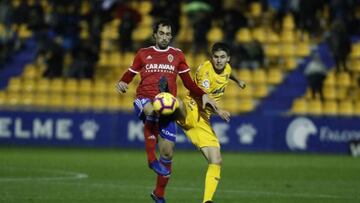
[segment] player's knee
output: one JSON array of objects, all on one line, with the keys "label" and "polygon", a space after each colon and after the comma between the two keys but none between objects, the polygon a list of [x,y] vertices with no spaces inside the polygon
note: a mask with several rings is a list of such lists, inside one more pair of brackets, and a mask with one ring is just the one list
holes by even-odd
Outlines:
[{"label": "player's knee", "polygon": [[146,116],[150,115],[154,115],[155,113],[153,106],[151,102],[149,102],[144,106],[143,111]]},{"label": "player's knee", "polygon": [[213,164],[220,165],[222,164],[222,160],[221,156],[217,156],[215,157],[210,157],[209,162],[209,164]]},{"label": "player's knee", "polygon": [[172,152],[169,152],[161,154],[162,157],[167,160],[171,160],[173,156],[173,153]]}]

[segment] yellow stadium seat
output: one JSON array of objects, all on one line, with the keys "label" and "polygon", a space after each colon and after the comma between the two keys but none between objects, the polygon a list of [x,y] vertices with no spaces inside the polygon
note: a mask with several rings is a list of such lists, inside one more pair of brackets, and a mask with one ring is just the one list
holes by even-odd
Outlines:
[{"label": "yellow stadium seat", "polygon": [[93,85],[91,80],[87,79],[82,79],[81,81],[80,79],[79,86],[79,93],[84,94],[91,94],[93,91]]},{"label": "yellow stadium seat", "polygon": [[114,96],[112,96],[108,97],[107,102],[107,109],[111,111],[116,111],[121,109],[122,108],[121,103],[122,105],[122,100],[120,96],[116,95]]},{"label": "yellow stadium seat", "polygon": [[325,100],[323,104],[323,114],[325,115],[336,116],[338,113],[338,105],[336,101],[334,100]]},{"label": "yellow stadium seat", "polygon": [[95,95],[102,94],[100,95],[105,94],[108,92],[108,86],[106,82],[102,80],[96,80],[94,86],[93,94],[94,93]]},{"label": "yellow stadium seat", "polygon": [[284,62],[285,62],[284,66],[285,70],[290,71],[291,71],[297,68],[297,59],[294,57],[288,57],[290,58],[285,58]]},{"label": "yellow stadium seat", "polygon": [[256,84],[254,88],[253,95],[254,97],[259,98],[263,98],[267,96],[268,94],[268,88],[266,84],[264,83],[262,84]]},{"label": "yellow stadium seat", "polygon": [[343,100],[347,98],[348,98],[349,88],[345,87],[339,87],[335,88],[337,89],[337,99]]},{"label": "yellow stadium seat", "polygon": [[22,83],[23,87],[23,93],[24,91],[27,92],[33,92],[35,89],[36,84],[35,79],[29,78],[25,79],[24,79]]},{"label": "yellow stadium seat", "polygon": [[63,108],[64,106],[64,102],[65,100],[63,94],[61,94],[51,93],[49,97],[49,103],[48,101],[49,107],[58,109],[59,108]]},{"label": "yellow stadium seat", "polygon": [[62,93],[64,90],[64,83],[63,79],[59,78],[54,78],[56,79],[52,79],[50,82],[51,87],[51,91],[57,93]]},{"label": "yellow stadium seat", "polygon": [[282,43],[289,43],[293,44],[295,41],[295,33],[293,31],[289,30],[285,30],[281,33],[280,38]]},{"label": "yellow stadium seat", "polygon": [[49,106],[49,94],[47,93],[39,93],[35,95],[34,105],[37,107],[45,107]]},{"label": "yellow stadium seat", "polygon": [[125,68],[126,69],[127,69],[132,65],[135,55],[133,52],[126,52],[123,57],[123,60],[121,66]]},{"label": "yellow stadium seat", "polygon": [[68,110],[72,110],[76,108],[77,108],[78,104],[80,105],[82,102],[78,97],[76,94],[72,93],[68,93],[64,96],[63,107]]},{"label": "yellow stadium seat", "polygon": [[64,87],[64,91],[67,93],[77,93],[78,91],[78,81],[75,79],[67,79],[65,82]]},{"label": "yellow stadium seat", "polygon": [[6,104],[7,98],[7,93],[4,91],[0,91],[0,106],[4,106]]},{"label": "yellow stadium seat", "polygon": [[267,37],[265,29],[261,27],[257,28],[255,28],[252,32],[252,38],[257,40],[262,43],[265,43],[267,41]]},{"label": "yellow stadium seat", "polygon": [[279,43],[280,39],[279,35],[275,32],[271,31],[266,34],[268,34],[267,39],[267,43],[275,44]]},{"label": "yellow stadium seat", "polygon": [[27,64],[25,68],[23,74],[22,74],[24,78],[29,79],[35,79],[40,77],[40,71],[32,64]]},{"label": "yellow stadium seat", "polygon": [[324,86],[323,89],[324,98],[327,100],[332,100],[337,99],[337,95],[336,90],[334,86]]},{"label": "yellow stadium seat", "polygon": [[7,90],[10,92],[20,92],[22,90],[23,86],[21,78],[18,77],[14,77],[10,79],[8,85]]},{"label": "yellow stadium seat", "polygon": [[318,116],[322,114],[322,102],[318,99],[312,99],[307,101],[307,113],[309,114]]},{"label": "yellow stadium seat", "polygon": [[341,72],[337,74],[336,77],[337,81],[337,85],[340,87],[349,87],[351,85],[351,81],[349,73],[345,72]]},{"label": "yellow stadium seat", "polygon": [[[42,78],[38,79],[36,84],[35,87],[35,92],[40,93],[45,93],[49,91],[50,87],[50,80],[49,80],[46,78]],[[53,88],[54,87],[51,87],[51,91]]]},{"label": "yellow stadium seat", "polygon": [[334,86],[336,85],[335,72],[331,71],[327,73],[326,78],[324,82],[324,86]]},{"label": "yellow stadium seat", "polygon": [[206,54],[196,54],[194,60],[195,60],[194,62],[196,67],[200,66],[203,62],[204,64],[204,60],[205,62],[208,58]]},{"label": "yellow stadium seat", "polygon": [[152,8],[152,4],[151,1],[141,1],[140,3],[139,10],[142,15],[149,14],[149,12],[150,12]]},{"label": "yellow stadium seat", "polygon": [[229,97],[237,97],[239,95],[239,91],[241,91],[237,84],[231,81],[230,81],[228,86],[227,87],[225,91],[226,96]]},{"label": "yellow stadium seat", "polygon": [[94,99],[93,97],[93,102],[92,107],[96,110],[102,110],[106,109],[107,105],[106,97],[99,95],[95,95]]},{"label": "yellow stadium seat", "polygon": [[276,85],[281,83],[283,79],[283,75],[282,71],[278,68],[270,68],[268,74],[267,78],[267,82],[272,85]]},{"label": "yellow stadium seat", "polygon": [[252,82],[256,84],[265,84],[267,81],[267,75],[264,69],[255,69],[252,73]]},{"label": "yellow stadium seat", "polygon": [[251,33],[249,29],[247,28],[242,28],[238,30],[236,34],[236,38],[235,36],[237,42],[243,43],[250,42],[252,39]]},{"label": "yellow stadium seat", "polygon": [[254,102],[252,98],[244,98],[239,101],[239,112],[243,113],[250,112],[254,110],[255,106]]},{"label": "yellow stadium seat", "polygon": [[299,42],[301,43],[298,43],[295,51],[295,55],[299,57],[305,57],[310,55],[310,51],[311,52],[309,43],[303,42]]},{"label": "yellow stadium seat", "polygon": [[252,2],[250,5],[250,15],[253,17],[260,17],[262,13],[262,6],[260,2]]},{"label": "yellow stadium seat", "polygon": [[77,109],[84,110],[90,109],[92,105],[92,97],[88,94],[82,94],[84,95],[80,95],[78,98],[77,107],[76,105]]},{"label": "yellow stadium seat", "polygon": [[280,47],[276,44],[269,44],[265,46],[265,55],[268,57],[272,58],[276,58],[280,56]]},{"label": "yellow stadium seat", "polygon": [[212,27],[207,34],[207,39],[212,45],[215,42],[223,40],[223,32],[221,28],[219,27]]},{"label": "yellow stadium seat", "polygon": [[305,98],[297,98],[299,99],[295,99],[292,104],[291,111],[292,113],[299,114],[307,114],[307,102]]},{"label": "yellow stadium seat", "polygon": [[358,101],[355,101],[354,106],[354,115],[356,116],[360,116],[360,100],[356,100]]},{"label": "yellow stadium seat", "polygon": [[230,113],[235,114],[239,112],[240,111],[239,106],[240,105],[241,105],[239,101],[240,100],[235,97],[227,97],[223,99],[224,101],[224,109],[229,111]]},{"label": "yellow stadium seat", "polygon": [[7,95],[7,104],[10,106],[16,106],[20,104],[21,104],[21,93],[17,92],[9,92]]},{"label": "yellow stadium seat", "polygon": [[295,55],[295,48],[293,44],[283,44],[281,48],[282,52],[282,54],[281,52],[282,56],[287,58],[290,57],[294,57]]},{"label": "yellow stadium seat", "polygon": [[150,26],[146,26],[148,27],[140,27],[134,30],[133,35],[134,42],[135,41],[143,41],[150,37],[151,37],[153,30],[152,32],[152,27]]},{"label": "yellow stadium seat", "polygon": [[293,15],[289,13],[290,14],[288,14],[283,18],[282,27],[285,30],[294,30],[295,26],[295,23]]},{"label": "yellow stadium seat", "polygon": [[21,105],[28,106],[32,106],[34,103],[36,98],[34,98],[34,94],[30,92],[25,93],[21,94],[21,99],[19,103]]},{"label": "yellow stadium seat", "polygon": [[238,75],[237,73],[238,79],[242,80],[248,84],[252,83],[252,73],[249,69],[245,68],[242,68],[238,70]]},{"label": "yellow stadium seat", "polygon": [[351,61],[351,65],[349,67],[352,72],[360,73],[360,56],[359,58],[353,59]]},{"label": "yellow stadium seat", "polygon": [[354,113],[354,109],[353,102],[350,100],[343,100],[339,102],[339,106],[338,111],[339,109],[339,115],[346,116],[352,116]]},{"label": "yellow stadium seat", "polygon": [[111,51],[109,55],[110,59],[108,60],[111,60],[107,63],[111,66],[113,66],[117,68],[121,66],[122,65],[121,63],[122,57],[121,59],[121,54],[119,52],[115,51],[112,52]]},{"label": "yellow stadium seat", "polygon": [[350,55],[351,58],[356,59],[356,58],[359,59],[360,57],[360,43],[356,43],[352,44],[352,49]]},{"label": "yellow stadium seat", "polygon": [[240,89],[238,90],[238,94],[239,98],[243,99],[252,98],[254,93],[253,94],[254,90],[252,89],[254,89],[252,84],[247,84],[245,89]]}]

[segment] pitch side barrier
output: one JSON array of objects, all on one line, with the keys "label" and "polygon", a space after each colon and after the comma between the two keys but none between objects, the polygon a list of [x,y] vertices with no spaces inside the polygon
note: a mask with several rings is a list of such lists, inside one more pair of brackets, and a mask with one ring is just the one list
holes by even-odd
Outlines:
[{"label": "pitch side barrier", "polygon": [[[222,150],[241,151],[287,151],[333,153],[347,153],[351,152],[360,155],[360,117],[321,117],[271,116],[248,116],[234,116],[228,124],[217,117],[212,120],[213,127],[222,145]],[[113,113],[73,112],[69,113],[59,112],[32,112],[0,111],[0,145],[62,146],[70,146],[109,147],[143,148],[143,124],[131,113]],[[181,149],[194,149],[179,127],[176,148]]]}]

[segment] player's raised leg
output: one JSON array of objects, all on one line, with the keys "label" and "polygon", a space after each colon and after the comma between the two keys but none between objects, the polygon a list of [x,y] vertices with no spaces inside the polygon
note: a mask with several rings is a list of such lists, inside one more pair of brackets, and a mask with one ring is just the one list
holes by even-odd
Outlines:
[{"label": "player's raised leg", "polygon": [[221,161],[222,161],[221,157],[220,148],[218,147],[205,147],[201,148],[201,150],[208,162],[208,167],[205,180],[205,185],[203,201],[204,203],[211,202],[212,202],[213,197],[215,192],[217,188],[218,183],[220,179],[221,167]]}]

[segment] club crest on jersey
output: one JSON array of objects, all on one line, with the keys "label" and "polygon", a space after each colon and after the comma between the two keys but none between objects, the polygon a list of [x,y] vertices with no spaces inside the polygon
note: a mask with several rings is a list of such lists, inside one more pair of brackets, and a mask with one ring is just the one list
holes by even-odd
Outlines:
[{"label": "club crest on jersey", "polygon": [[171,63],[174,59],[174,56],[171,54],[169,54],[167,58],[169,59],[167,60]]},{"label": "club crest on jersey", "polygon": [[150,56],[149,54],[146,58],[147,60],[151,60],[152,58],[151,54]]}]

